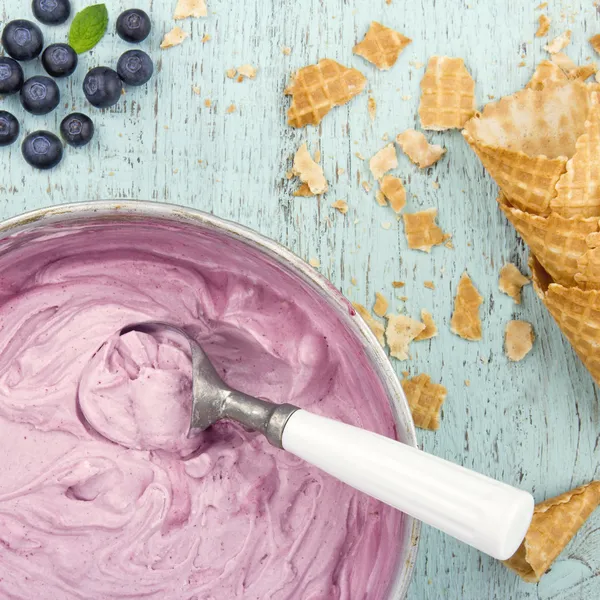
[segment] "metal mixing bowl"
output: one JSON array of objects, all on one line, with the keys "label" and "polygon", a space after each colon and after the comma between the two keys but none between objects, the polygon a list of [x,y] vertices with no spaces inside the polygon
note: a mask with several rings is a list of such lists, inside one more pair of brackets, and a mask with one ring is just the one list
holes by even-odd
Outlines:
[{"label": "metal mixing bowl", "polygon": [[[388,395],[399,439],[410,446],[416,447],[416,436],[410,411],[400,383],[387,357],[372,333],[361,319],[357,318],[348,301],[332,284],[296,255],[278,244],[243,226],[214,217],[200,211],[180,206],[139,201],[114,202],[101,201],[69,204],[33,211],[0,223],[0,241],[16,233],[31,231],[49,224],[71,224],[78,221],[88,222],[95,220],[120,222],[133,219],[151,219],[173,223],[184,223],[201,229],[215,231],[250,246],[266,255],[289,273],[303,281],[324,299],[348,329],[356,336]],[[392,583],[389,600],[400,600],[405,597],[412,576],[419,538],[420,523],[405,514],[396,576]]]}]

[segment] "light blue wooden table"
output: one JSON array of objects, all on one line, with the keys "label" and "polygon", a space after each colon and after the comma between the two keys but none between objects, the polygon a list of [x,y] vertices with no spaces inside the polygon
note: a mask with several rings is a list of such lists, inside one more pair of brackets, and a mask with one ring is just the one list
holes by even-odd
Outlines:
[{"label": "light blue wooden table", "polygon": [[[118,106],[102,115],[85,104],[80,88],[85,68],[114,62],[127,45],[112,33],[82,60],[78,74],[61,86],[65,106],[48,117],[23,117],[24,130],[46,127],[55,131],[68,108],[90,111],[97,125],[98,137],[86,151],[68,150],[62,166],[50,173],[33,172],[23,161],[17,146],[0,152],[0,217],[5,218],[30,209],[76,200],[134,198],[180,203],[243,223],[284,244],[304,258],[319,258],[322,272],[352,299],[370,305],[377,290],[393,298],[392,280],[405,280],[407,301],[394,300],[393,306],[416,318],[423,307],[431,311],[441,330],[438,338],[413,346],[414,360],[395,364],[397,371],[426,372],[449,389],[439,432],[419,432],[420,443],[429,451],[533,491],[539,501],[600,476],[600,413],[596,386],[528,286],[521,307],[497,291],[497,271],[506,260],[527,265],[523,245],[495,207],[496,188],[457,131],[429,136],[449,149],[446,157],[430,170],[420,171],[402,154],[396,174],[407,181],[408,211],[437,206],[441,228],[452,233],[455,249],[435,248],[430,255],[408,250],[400,222],[357,183],[372,180],[366,163],[354,156],[357,151],[367,158],[384,145],[382,136],[419,126],[417,110],[422,69],[411,65],[437,53],[463,57],[476,82],[479,104],[522,87],[542,57],[545,40],[535,39],[538,0],[391,0],[354,1],[350,0],[209,0],[209,18],[179,23],[192,35],[181,47],[159,51],[162,34],[171,28],[175,0],[138,0],[137,5],[148,10],[154,19],[154,32],[145,44],[157,63],[157,75],[146,89],[130,90]],[[539,585],[525,584],[495,561],[425,527],[409,599],[591,599],[600,597],[600,511],[596,512]],[[288,101],[281,94],[293,70],[326,56],[362,70],[379,108],[372,124],[367,111],[367,93],[329,114],[320,127],[294,131],[284,124]],[[585,40],[600,30],[598,13],[591,0],[552,1],[547,12],[553,19],[551,36],[572,28],[573,42],[566,52],[578,62],[594,53]],[[362,37],[372,19],[394,27],[414,40],[391,71],[381,72],[351,53],[354,43]],[[482,343],[467,343],[449,332],[452,301],[459,278],[465,267],[484,296]],[[303,141],[320,148],[331,191],[322,199],[291,197],[295,185],[284,178],[294,152]],[[503,326],[513,317],[532,321],[538,337],[532,352],[522,363],[510,364],[503,354]],[[0,19],[30,18],[29,2],[0,0]],[[256,80],[239,83],[226,77],[225,70],[249,62],[259,68]],[[108,1],[112,28],[119,12],[136,4],[130,0]],[[344,217],[329,207],[339,197],[347,200],[351,211]],[[66,26],[48,32],[48,40],[65,41]],[[0,105],[23,116],[16,98],[7,98]],[[422,285],[425,279],[436,282],[433,292]],[[34,64],[26,66],[28,75],[42,70]],[[231,115],[225,111],[232,103],[238,109]]]}]

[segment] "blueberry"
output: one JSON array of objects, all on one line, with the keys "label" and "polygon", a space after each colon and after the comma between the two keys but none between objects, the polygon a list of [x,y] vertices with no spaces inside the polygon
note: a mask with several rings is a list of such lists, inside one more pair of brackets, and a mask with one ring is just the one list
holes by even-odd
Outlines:
[{"label": "blueberry", "polygon": [[140,50],[131,50],[124,53],[120,58],[117,65],[117,73],[126,85],[139,86],[148,82],[152,76],[154,69],[152,60],[146,53]]},{"label": "blueberry", "polygon": [[87,145],[91,140],[94,134],[94,126],[92,121],[87,115],[80,113],[72,113],[63,119],[60,126],[60,133],[64,140],[70,145],[74,147],[81,147]]},{"label": "blueberry", "polygon": [[122,91],[122,81],[116,71],[107,67],[97,67],[92,69],[86,74],[83,84],[83,90],[86,97],[91,104],[98,108],[107,108],[114,105],[119,101]]},{"label": "blueberry", "polygon": [[77,54],[69,44],[60,43],[49,45],[42,54],[42,64],[47,73],[52,76],[57,78],[70,76],[75,70],[78,63],[78,58]]},{"label": "blueberry", "polygon": [[12,94],[18,92],[23,87],[24,77],[23,71],[19,63],[12,59],[7,57],[0,57],[0,94]]},{"label": "blueberry", "polygon": [[26,111],[36,115],[43,115],[49,113],[57,107],[60,101],[60,94],[58,86],[53,79],[45,76],[35,76],[25,81],[20,93],[21,104]]},{"label": "blueberry", "polygon": [[34,59],[41,53],[44,42],[42,33],[39,27],[35,24],[27,20],[20,19],[9,22],[5,27],[2,33],[1,41],[7,53],[16,60],[23,61],[28,61]]},{"label": "blueberry", "polygon": [[124,40],[128,42],[135,43],[140,42],[147,38],[151,30],[151,22],[147,13],[140,9],[129,9],[120,14],[117,20],[116,29],[119,36]]},{"label": "blueberry", "polygon": [[59,138],[52,133],[45,131],[37,131],[28,135],[24,140],[22,146],[22,153],[27,163],[36,168],[45,170],[50,169],[59,164],[62,159],[63,153],[63,147]]},{"label": "blueberry", "polygon": [[18,137],[20,130],[20,126],[18,121],[14,115],[6,111],[0,111],[0,146],[7,146],[15,142]]},{"label": "blueberry", "polygon": [[32,0],[32,10],[37,20],[46,25],[58,25],[67,21],[71,12],[70,0]]}]

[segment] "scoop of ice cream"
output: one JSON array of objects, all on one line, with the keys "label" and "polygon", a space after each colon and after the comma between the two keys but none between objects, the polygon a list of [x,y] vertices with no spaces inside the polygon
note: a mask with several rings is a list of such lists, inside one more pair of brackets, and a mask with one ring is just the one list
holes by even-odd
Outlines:
[{"label": "scoop of ice cream", "polygon": [[186,456],[198,448],[199,437],[188,438],[192,401],[192,368],[189,350],[171,338],[160,338],[133,330],[122,336],[115,335],[94,355],[82,373],[78,393],[80,407],[88,423],[98,432],[108,439],[129,448],[143,450],[163,450]]}]

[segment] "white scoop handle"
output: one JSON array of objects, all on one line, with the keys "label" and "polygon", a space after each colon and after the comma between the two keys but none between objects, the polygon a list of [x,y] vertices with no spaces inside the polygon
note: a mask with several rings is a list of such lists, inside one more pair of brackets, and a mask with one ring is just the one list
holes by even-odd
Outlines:
[{"label": "white scoop handle", "polygon": [[515,553],[523,540],[531,521],[534,505],[533,497],[528,493],[386,437],[299,409],[288,420],[283,433],[283,448],[347,484],[500,560],[508,559]]}]

